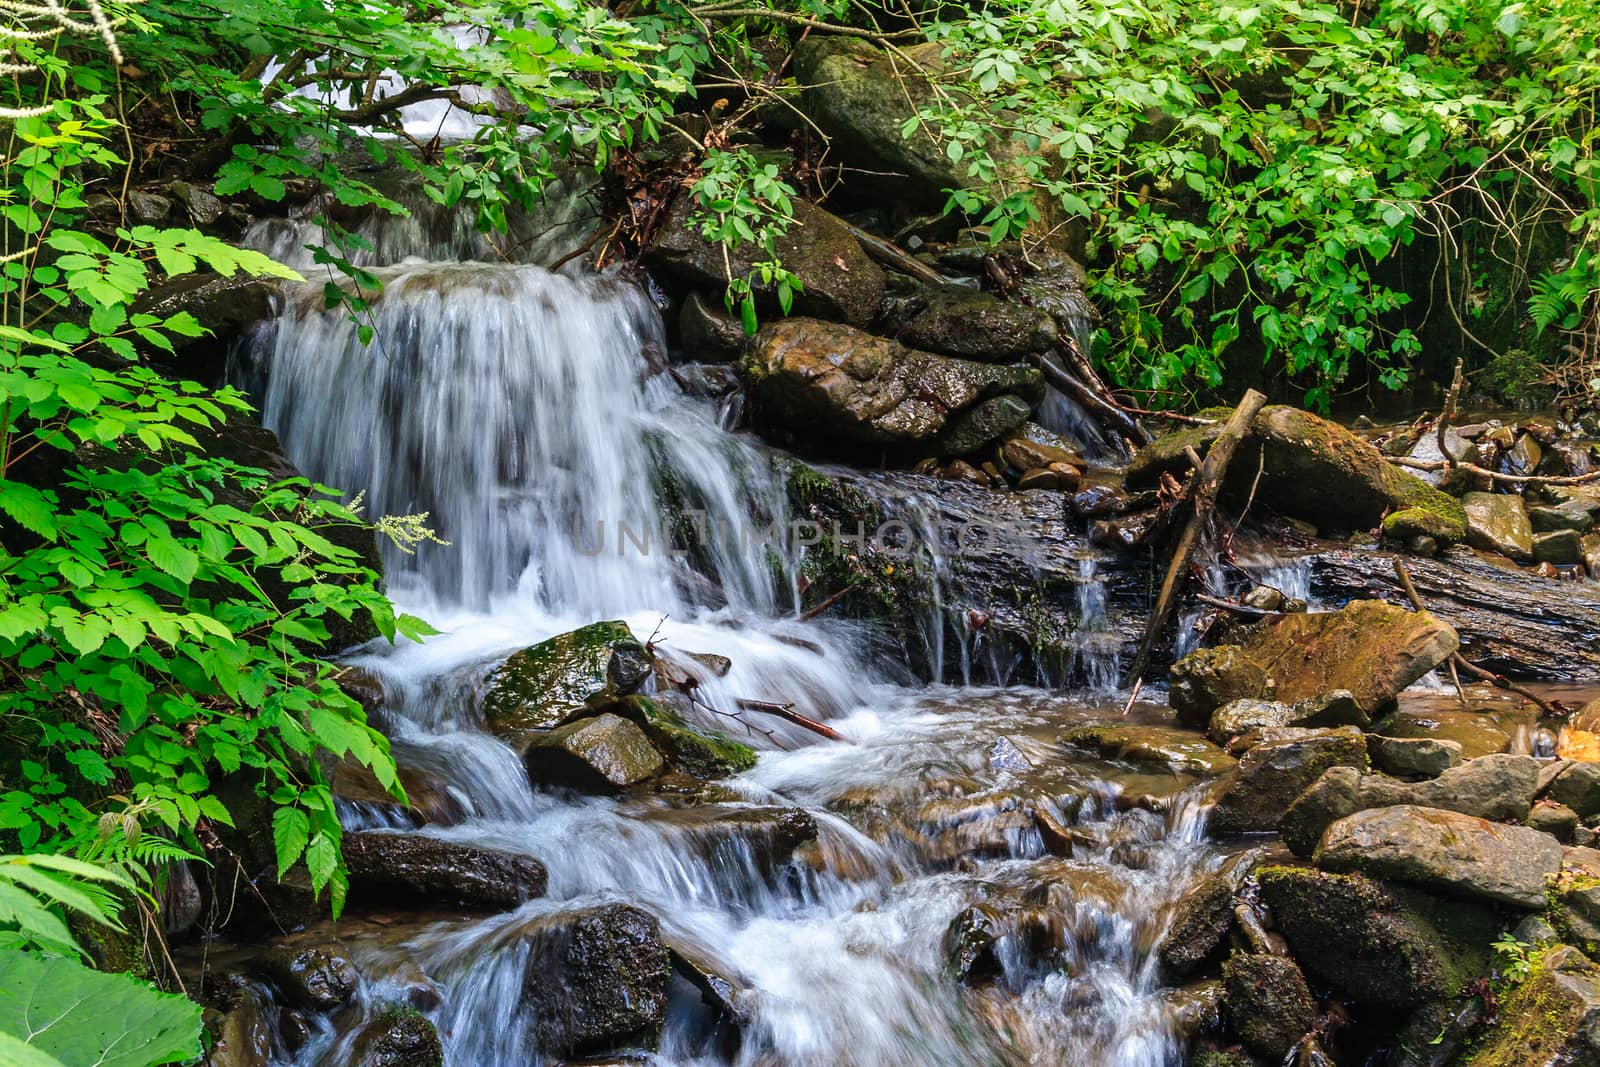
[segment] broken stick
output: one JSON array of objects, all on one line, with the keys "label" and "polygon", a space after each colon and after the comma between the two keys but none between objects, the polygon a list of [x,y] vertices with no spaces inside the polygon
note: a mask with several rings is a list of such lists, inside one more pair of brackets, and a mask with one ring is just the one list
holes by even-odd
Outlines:
[{"label": "broken stick", "polygon": [[1179,538],[1144,638],[1127,676],[1127,684],[1135,685],[1142,681],[1144,671],[1170,616],[1210,515],[1214,509],[1227,468],[1237,447],[1249,431],[1254,419],[1267,401],[1266,395],[1252,389],[1247,392],[1210,447],[1192,484],[1190,495],[1193,511]]},{"label": "broken stick", "polygon": [[743,698],[739,698],[736,703],[740,709],[771,714],[829,739],[842,741],[847,739],[831,727],[794,711],[792,703],[781,703]]}]

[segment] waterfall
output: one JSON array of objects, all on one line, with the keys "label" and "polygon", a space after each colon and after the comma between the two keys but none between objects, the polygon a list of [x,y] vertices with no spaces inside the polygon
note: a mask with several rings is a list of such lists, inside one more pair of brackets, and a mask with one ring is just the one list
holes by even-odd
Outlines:
[{"label": "waterfall", "polygon": [[[450,1067],[515,1067],[546,1062],[524,994],[529,928],[574,905],[623,900],[654,913],[669,938],[726,965],[744,990],[742,1038],[731,1050],[705,1038],[698,993],[676,989],[653,1063],[682,1067],[724,1065],[1053,1064],[1177,1067],[1185,1045],[1157,976],[1152,948],[1183,887],[1222,858],[1203,838],[1191,780],[1171,775],[1168,815],[1118,805],[1127,769],[1066,752],[1057,742],[1062,726],[1106,711],[1096,700],[1026,689],[902,688],[896,671],[863,653],[871,637],[858,623],[796,620],[798,554],[782,538],[790,518],[781,463],[763,446],[725,430],[716,407],[682,394],[667,373],[661,319],[643,291],[623,274],[554,273],[532,262],[464,260],[485,251],[452,225],[426,218],[371,225],[372,268],[384,285],[356,321],[308,285],[257,331],[237,367],[239,379],[262,383],[262,413],[293,461],[313,479],[361,492],[369,516],[424,514],[444,542],[384,551],[391,596],[444,631],[425,643],[364,649],[350,658],[384,683],[383,723],[399,763],[437,779],[465,817],[420,832],[539,858],[550,870],[549,896],[494,918],[340,932],[365,977],[356,1004],[273,1063],[333,1067],[349,1062],[353,1027],[399,995],[419,968],[439,997],[425,1010],[440,1029]],[[716,716],[743,698],[786,701],[833,724],[852,743],[832,745],[781,727],[745,738],[763,752],[758,765],[697,805],[654,795],[602,799],[534,790],[512,750],[480,730],[472,693],[488,665],[547,636],[604,618],[624,618],[641,638],[656,633],[666,656],[712,651],[733,661],[726,677],[707,679],[698,694]],[[988,987],[967,987],[947,974],[945,933],[964,908],[1007,901],[1001,975]],[[798,806],[821,828],[810,860],[775,871],[726,827]],[[949,649],[936,538],[933,593],[923,632],[934,664],[958,653],[966,678],[983,645],[971,634]],[[1082,835],[1075,857],[1055,857],[1020,811],[1042,807]],[[1082,566],[1083,660],[1100,663],[1092,639],[1105,611],[1091,561]],[[257,244],[289,251],[314,238],[303,222],[258,228]],[[346,804],[350,827],[392,827],[379,811]]]}]

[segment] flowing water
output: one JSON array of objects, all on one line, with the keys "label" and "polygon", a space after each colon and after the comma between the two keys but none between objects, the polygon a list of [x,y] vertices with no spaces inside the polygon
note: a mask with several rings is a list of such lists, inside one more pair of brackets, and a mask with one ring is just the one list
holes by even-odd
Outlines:
[{"label": "flowing water", "polygon": [[[683,395],[661,369],[666,350],[658,314],[639,288],[621,275],[555,274],[530,263],[454,261],[471,242],[414,228],[373,242],[413,258],[374,264],[385,284],[367,319],[377,340],[365,347],[343,311],[326,311],[314,286],[258,331],[240,376],[264,384],[263,417],[309,477],[362,491],[369,515],[424,514],[446,544],[385,553],[392,596],[444,632],[424,644],[365,651],[352,661],[382,678],[396,760],[441,779],[464,818],[425,833],[539,857],[550,870],[549,896],[495,919],[429,922],[365,932],[357,921],[340,930],[365,973],[357,1015],[402,995],[419,968],[440,995],[429,1007],[453,1067],[517,1067],[542,1062],[537,1021],[521,1003],[531,928],[546,914],[597,900],[627,900],[657,915],[670,941],[714,963],[736,989],[739,1040],[708,1027],[698,993],[678,983],[655,1063],[712,1065],[1045,1064],[1156,1067],[1183,1063],[1191,1009],[1159,983],[1152,950],[1183,887],[1224,858],[1205,838],[1199,782],[1099,761],[1058,741],[1066,725],[1121,712],[1121,701],[1098,693],[908,685],[905,657],[886,654],[863,624],[798,620],[798,551],[788,538],[783,459],[724,429],[715,407]],[[514,752],[483,731],[472,693],[488,669],[512,651],[596,619],[615,618],[656,639],[667,656],[717,652],[734,665],[700,690],[705,724],[739,733],[738,698],[784,701],[836,727],[849,742],[826,742],[776,720],[743,730],[761,761],[700,804],[663,796],[596,798],[532,790]],[[947,973],[946,928],[977,904],[1000,931],[993,979],[969,987]],[[775,864],[731,828],[797,807],[811,811],[820,835],[796,862]],[[1104,613],[1092,562],[1083,563],[1084,673],[1105,688],[1117,670],[1092,650]],[[278,1058],[308,1067],[349,1062],[349,1019]],[[1071,858],[1048,854],[1041,818],[1071,829]],[[350,826],[386,826],[382,811],[348,806]],[[944,661],[943,625],[927,628],[933,662]],[[289,248],[304,236],[277,229],[257,239]]]}]

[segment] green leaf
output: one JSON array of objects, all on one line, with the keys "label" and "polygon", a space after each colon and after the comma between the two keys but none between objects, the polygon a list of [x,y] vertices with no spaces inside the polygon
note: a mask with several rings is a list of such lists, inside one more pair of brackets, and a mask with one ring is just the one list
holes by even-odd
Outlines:
[{"label": "green leaf", "polygon": [[199,563],[198,556],[191,550],[173,538],[166,536],[151,537],[146,546],[146,550],[152,563],[165,572],[186,583],[192,580],[197,572]]},{"label": "green leaf", "polygon": [[282,807],[275,811],[273,818],[273,836],[280,878],[289,870],[305,851],[310,835],[309,819],[305,812],[297,808]]},{"label": "green leaf", "polygon": [[0,1062],[10,1067],[66,1067],[61,1061],[9,1034],[0,1033]]},{"label": "green leaf", "polygon": [[[201,1007],[178,995],[161,993],[128,975],[97,972],[66,958],[42,958],[16,950],[0,950],[0,1033],[35,1052],[69,1067],[142,1067],[189,1062],[201,1055]],[[0,1062],[25,1067],[30,1061],[5,1058],[5,1048],[0,1045]]]}]

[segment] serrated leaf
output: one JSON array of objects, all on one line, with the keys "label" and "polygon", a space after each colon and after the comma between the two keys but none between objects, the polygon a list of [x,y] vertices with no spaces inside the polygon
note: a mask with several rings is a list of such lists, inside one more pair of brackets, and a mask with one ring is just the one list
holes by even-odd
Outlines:
[{"label": "serrated leaf", "polygon": [[185,583],[193,579],[198,569],[198,557],[194,552],[176,540],[169,537],[152,537],[146,545],[146,551],[152,563],[163,571]]},{"label": "serrated leaf", "polygon": [[305,812],[297,808],[279,808],[273,815],[273,837],[280,878],[289,870],[305,851],[310,835],[309,819]]}]

